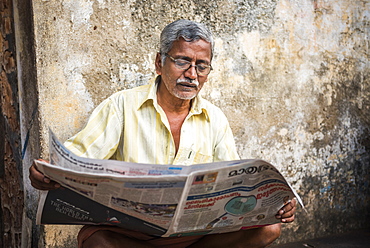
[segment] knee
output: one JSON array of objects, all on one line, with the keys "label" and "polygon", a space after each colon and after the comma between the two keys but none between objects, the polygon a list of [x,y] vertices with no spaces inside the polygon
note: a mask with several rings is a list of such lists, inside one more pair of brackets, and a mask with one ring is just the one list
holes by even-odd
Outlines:
[{"label": "knee", "polygon": [[262,233],[261,238],[262,236],[261,243],[261,247],[265,247],[273,243],[276,239],[280,237],[281,233],[281,224],[279,223],[277,224],[275,224],[263,227]]},{"label": "knee", "polygon": [[247,247],[264,248],[271,244],[280,236],[281,232],[281,225],[280,223],[278,224],[270,225],[254,229],[248,230],[246,231],[249,231],[249,235],[243,235],[242,239],[247,239],[243,241],[245,242],[240,242],[237,247]]},{"label": "knee", "polygon": [[83,248],[99,248],[103,247],[112,248],[118,247],[116,244],[115,240],[114,233],[110,232],[111,231],[100,230],[91,235],[88,239],[83,242],[82,247]]},{"label": "knee", "polygon": [[270,225],[266,227],[269,229],[269,234],[268,236],[270,237],[268,241],[269,243],[270,244],[276,240],[276,239],[280,237],[281,233],[281,225],[279,222],[278,224]]}]

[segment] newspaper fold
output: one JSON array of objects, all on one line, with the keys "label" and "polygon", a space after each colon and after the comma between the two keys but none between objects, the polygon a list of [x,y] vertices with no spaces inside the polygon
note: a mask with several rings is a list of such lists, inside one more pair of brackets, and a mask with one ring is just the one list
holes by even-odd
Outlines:
[{"label": "newspaper fold", "polygon": [[44,161],[36,160],[37,169],[53,180],[61,184],[63,188],[44,192],[40,198],[37,216],[37,224],[76,224],[113,225],[162,237],[207,234],[229,232],[272,224],[280,222],[275,217],[276,213],[286,203],[295,197],[303,207],[302,201],[278,170],[272,165],[262,160],[244,160],[220,162],[187,166],[147,164],[132,163],[112,160],[103,160],[83,158],[75,155],[65,148],[51,131],[50,136],[50,163]]}]

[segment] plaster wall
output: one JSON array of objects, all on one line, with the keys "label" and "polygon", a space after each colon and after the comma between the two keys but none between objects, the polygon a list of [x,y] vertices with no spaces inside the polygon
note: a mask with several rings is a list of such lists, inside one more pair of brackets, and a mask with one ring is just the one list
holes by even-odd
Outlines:
[{"label": "plaster wall", "polygon": [[[94,107],[113,92],[143,84],[155,75],[154,60],[157,51],[160,32],[169,22],[182,18],[203,22],[213,31],[216,41],[212,72],[202,92],[203,96],[220,107],[228,117],[234,133],[239,153],[242,158],[261,158],[271,162],[280,169],[304,200],[308,213],[299,209],[295,223],[285,226],[279,242],[286,242],[343,232],[347,230],[369,226],[369,176],[370,146],[369,123],[370,107],[369,56],[370,2],[366,0],[265,0],[261,1],[243,0],[192,1],[78,0],[33,0],[39,103],[39,110],[42,156],[47,158],[47,133],[50,126],[62,141],[77,132],[83,125]],[[78,227],[45,226],[45,247],[72,247]]]}]

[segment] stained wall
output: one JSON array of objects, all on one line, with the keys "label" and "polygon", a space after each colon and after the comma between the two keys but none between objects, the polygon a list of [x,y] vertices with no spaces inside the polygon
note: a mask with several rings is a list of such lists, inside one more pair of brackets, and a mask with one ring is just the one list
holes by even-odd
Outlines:
[{"label": "stained wall", "polygon": [[17,80],[17,71],[15,41],[14,37],[15,35],[13,22],[14,18],[12,10],[12,1],[1,1],[0,4],[0,97],[0,234],[0,247],[20,247],[21,243],[22,223],[22,216],[24,200],[23,195],[23,185],[20,136],[18,87]]},{"label": "stained wall", "polygon": [[[261,158],[274,164],[280,169],[301,196],[307,208],[307,214],[300,207],[295,223],[285,226],[279,242],[286,242],[317,237],[369,226],[369,177],[370,143],[369,127],[370,105],[369,58],[370,2],[366,0],[267,0],[259,1],[245,0],[189,1],[127,0],[33,0],[35,34],[38,96],[42,156],[47,158],[48,127],[52,128],[62,141],[81,128],[94,107],[113,92],[143,84],[155,75],[154,60],[157,51],[160,31],[170,22],[182,18],[203,22],[213,31],[216,41],[214,58],[212,64],[214,68],[201,94],[220,107],[227,115],[234,133],[239,153],[242,158]],[[45,226],[45,247],[71,247],[78,227]]]}]

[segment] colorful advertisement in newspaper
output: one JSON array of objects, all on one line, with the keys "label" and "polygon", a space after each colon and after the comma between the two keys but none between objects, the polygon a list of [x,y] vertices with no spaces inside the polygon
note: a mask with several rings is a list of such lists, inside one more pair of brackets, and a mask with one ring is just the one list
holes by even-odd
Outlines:
[{"label": "colorful advertisement in newspaper", "polygon": [[212,170],[201,172],[196,172],[189,176],[185,190],[184,195],[187,195],[179,205],[177,215],[168,233],[172,236],[193,235],[226,232],[236,231],[242,229],[257,227],[280,222],[274,217],[281,207],[296,196],[289,185],[275,167],[261,160],[257,160],[252,162],[229,167],[218,170]]}]

